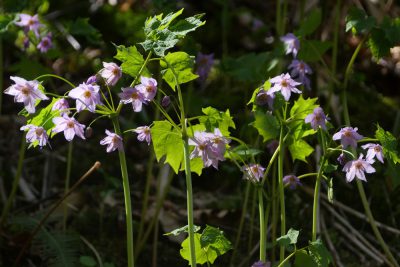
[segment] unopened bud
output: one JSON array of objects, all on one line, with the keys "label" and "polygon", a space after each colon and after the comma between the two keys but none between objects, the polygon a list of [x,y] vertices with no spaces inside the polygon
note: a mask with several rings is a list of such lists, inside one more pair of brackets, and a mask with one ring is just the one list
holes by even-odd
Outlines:
[{"label": "unopened bud", "polygon": [[164,96],[161,102],[162,107],[166,108],[167,107],[170,105],[171,101],[169,96]]},{"label": "unopened bud", "polygon": [[93,129],[91,127],[87,127],[85,131],[85,136],[86,138],[90,138],[93,134]]}]

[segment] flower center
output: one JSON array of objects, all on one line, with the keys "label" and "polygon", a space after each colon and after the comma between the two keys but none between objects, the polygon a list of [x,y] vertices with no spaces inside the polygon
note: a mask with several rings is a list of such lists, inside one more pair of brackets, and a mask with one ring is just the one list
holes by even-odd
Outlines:
[{"label": "flower center", "polygon": [[346,137],[352,137],[352,132],[347,130],[342,134]]},{"label": "flower center", "polygon": [[198,147],[200,150],[204,150],[206,146],[203,144],[199,144]]},{"label": "flower center", "polygon": [[42,41],[42,45],[46,47],[47,46],[49,45],[49,41],[47,39],[43,39]]},{"label": "flower center", "polygon": [[31,19],[29,19],[28,24],[29,25],[31,26],[35,24],[35,21]]},{"label": "flower center", "polygon": [[117,144],[119,140],[117,136],[115,134],[112,138],[112,142],[113,144]]},{"label": "flower center", "polygon": [[153,86],[146,86],[146,90],[148,93],[152,93],[154,91]]},{"label": "flower center", "polygon": [[252,169],[253,174],[257,174],[259,170],[257,166],[253,166]]},{"label": "flower center", "polygon": [[287,87],[288,85],[288,83],[286,79],[285,79],[281,81],[281,86],[283,87]]},{"label": "flower center", "polygon": [[119,70],[116,68],[115,67],[112,71],[113,75],[117,75],[116,76],[119,74]]},{"label": "flower center", "polygon": [[379,152],[381,152],[381,147],[379,146],[375,146],[374,149],[374,151],[378,153]]},{"label": "flower center", "polygon": [[137,98],[138,100],[139,96],[137,92],[133,92],[131,95],[131,98],[136,100]]},{"label": "flower center", "polygon": [[22,94],[26,96],[30,94],[30,88],[27,87],[23,87],[21,90]]},{"label": "flower center", "polygon": [[144,129],[144,134],[147,135],[151,134],[150,133],[150,130],[147,128]]},{"label": "flower center", "polygon": [[91,92],[88,90],[86,90],[83,95],[85,98],[90,98],[91,96]]},{"label": "flower center", "polygon": [[40,128],[35,129],[35,132],[37,136],[41,136],[43,133],[44,132],[43,128],[40,127]]},{"label": "flower center", "polygon": [[362,169],[363,167],[363,163],[362,165],[361,161],[356,161],[354,165],[355,168],[358,169]]},{"label": "flower center", "polygon": [[304,70],[305,66],[304,63],[300,63],[299,66],[300,69],[303,70]]},{"label": "flower center", "polygon": [[68,121],[67,123],[67,127],[70,128],[74,128],[74,124],[73,121]]},{"label": "flower center", "polygon": [[315,113],[315,120],[319,122],[323,120],[323,118],[321,114],[317,113],[316,115]]}]

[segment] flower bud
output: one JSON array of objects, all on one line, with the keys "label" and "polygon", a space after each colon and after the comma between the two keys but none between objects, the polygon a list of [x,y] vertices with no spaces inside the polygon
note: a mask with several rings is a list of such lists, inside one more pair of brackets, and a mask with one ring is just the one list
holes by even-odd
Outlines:
[{"label": "flower bud", "polygon": [[164,96],[161,102],[162,107],[166,108],[170,105],[171,101],[169,96]]},{"label": "flower bud", "polygon": [[86,138],[90,138],[93,134],[93,129],[91,127],[87,127],[85,130],[85,136]]}]

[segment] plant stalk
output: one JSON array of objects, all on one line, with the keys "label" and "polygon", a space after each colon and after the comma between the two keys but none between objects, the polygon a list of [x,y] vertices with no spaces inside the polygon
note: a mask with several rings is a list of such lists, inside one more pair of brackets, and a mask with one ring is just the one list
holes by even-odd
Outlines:
[{"label": "plant stalk", "polygon": [[[70,184],[70,180],[72,163],[73,143],[71,140],[68,145],[67,165],[66,173],[66,177],[64,191],[65,195],[68,192]],[[67,203],[68,202],[64,203],[63,218],[63,230],[65,233],[66,229],[68,213],[68,208]]]},{"label": "plant stalk", "polygon": [[[133,237],[133,233],[132,210],[132,206],[130,192],[129,180],[126,161],[126,158],[124,150],[118,150],[119,157],[121,169],[121,173],[123,182],[124,197],[125,205],[126,218],[127,238],[127,249],[128,263],[128,267],[134,267],[134,256]],[[120,136],[122,136],[122,134],[117,116],[111,118],[114,126],[115,133]]]},{"label": "plant stalk", "polygon": [[257,189],[258,193],[259,211],[260,229],[260,259],[262,262],[266,262],[266,233],[265,216],[264,211],[263,194],[262,190],[263,191],[262,187],[260,187]]}]

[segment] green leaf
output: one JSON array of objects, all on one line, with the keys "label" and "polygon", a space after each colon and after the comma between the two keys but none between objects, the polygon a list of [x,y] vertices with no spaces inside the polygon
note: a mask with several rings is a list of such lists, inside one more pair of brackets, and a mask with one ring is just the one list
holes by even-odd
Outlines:
[{"label": "green leaf", "polygon": [[297,35],[303,36],[303,37],[311,34],[316,30],[321,23],[322,17],[322,13],[320,9],[314,9],[310,14],[306,16],[302,23],[301,22],[300,28]]},{"label": "green leaf", "polygon": [[292,136],[296,141],[306,136],[315,134],[317,131],[310,129],[310,125],[304,122],[304,120],[307,115],[313,113],[313,111],[318,105],[316,104],[317,98],[310,98],[304,99],[302,95],[295,101],[293,106],[290,111],[290,117],[293,119],[289,122],[288,126],[291,130]]},{"label": "green leaf", "polygon": [[101,40],[101,33],[94,27],[89,23],[89,18],[79,18],[74,21],[70,21],[66,23],[66,27],[68,32],[72,35],[82,36],[86,38],[87,41],[93,44],[99,44]]},{"label": "green leaf", "polygon": [[298,250],[295,255],[295,258],[294,267],[316,267],[318,266],[316,262],[314,261],[313,257],[308,254],[305,250]]},{"label": "green leaf", "polygon": [[189,17],[183,20],[180,20],[173,24],[172,23],[176,18],[182,14],[183,10],[182,9],[174,13],[170,13],[163,18],[163,14],[162,14],[147,18],[145,24],[144,31],[146,36],[146,40],[144,42],[140,43],[146,51],[153,50],[155,54],[162,57],[165,55],[165,51],[175,46],[178,41],[184,38],[186,34],[197,29],[199,27],[205,24],[205,21],[200,21],[204,14],[198,14],[192,17]]},{"label": "green leaf", "polygon": [[[196,261],[198,264],[202,264],[209,263],[213,264],[217,257],[222,255],[228,251],[232,248],[230,241],[224,236],[222,231],[217,228],[212,227],[207,225],[207,226],[202,233],[203,234],[195,233],[194,239],[195,241]],[[189,237],[181,243],[182,249],[179,251],[182,257],[190,262]]]},{"label": "green leaf", "polygon": [[299,231],[294,229],[290,228],[287,233],[287,234],[276,239],[276,240],[281,246],[285,246],[286,247],[292,244],[296,244],[299,235]]},{"label": "green leaf", "polygon": [[[177,85],[177,83],[180,84],[186,83],[193,80],[199,76],[192,72],[194,64],[194,57],[191,56],[184,52],[175,52],[173,53],[168,53],[164,58],[168,63],[168,64],[163,61],[160,61],[160,65],[165,70],[162,70],[163,79],[167,82],[174,91]],[[174,72],[177,77],[175,80]]]},{"label": "green leaf", "polygon": [[14,14],[0,14],[0,34],[1,34],[7,31],[9,26],[13,24],[19,18]]},{"label": "green leaf", "polygon": [[[188,233],[188,225],[186,225],[182,227],[174,230],[170,232],[164,234],[165,236],[172,235],[177,236],[181,234],[182,233]],[[198,232],[200,230],[200,226],[198,226],[194,225],[194,232]]]},{"label": "green leaf", "polygon": [[325,173],[331,173],[337,170],[338,169],[338,165],[335,165],[327,162],[324,164],[323,171]]},{"label": "green leaf", "polygon": [[[176,174],[180,170],[184,170],[184,153],[183,142],[181,132],[172,126],[168,121],[164,120],[165,121],[154,121],[153,125],[151,128],[151,132],[155,154],[158,162],[164,157],[164,162],[169,164]],[[202,171],[203,165],[201,158],[192,158],[190,162],[191,171],[198,174],[200,176]]]},{"label": "green leaf", "polygon": [[240,160],[241,159],[243,160],[250,159],[262,153],[263,153],[263,151],[255,148],[249,148],[248,146],[244,145],[240,145],[236,147],[232,149],[231,149],[229,154],[227,154],[227,158],[232,158],[236,160]]},{"label": "green leaf", "polygon": [[279,135],[280,127],[278,120],[272,115],[271,114],[260,111],[256,111],[255,114],[255,120],[252,125],[254,127],[258,130],[259,134],[263,137],[263,142],[265,142],[272,139],[276,139]]},{"label": "green leaf", "polygon": [[400,163],[399,146],[397,139],[388,131],[386,131],[377,124],[377,129],[375,133],[375,137],[378,139],[382,146],[385,157],[391,160],[394,164]]},{"label": "green leaf", "polygon": [[97,265],[97,263],[93,257],[89,256],[80,256],[79,261],[83,266],[93,267]]},{"label": "green leaf", "polygon": [[332,43],[327,41],[311,40],[302,40],[301,44],[301,48],[298,55],[298,58],[304,61],[309,62],[315,62],[320,60],[325,52],[326,52],[331,48],[332,44]]},{"label": "green leaf", "polygon": [[371,31],[370,36],[368,40],[368,45],[374,58],[379,59],[383,57],[388,55],[390,53],[390,49],[392,46],[391,42],[386,38],[386,34],[384,30],[376,28],[375,28]]},{"label": "green leaf", "polygon": [[385,17],[380,27],[381,29],[385,31],[385,36],[388,41],[390,41],[392,47],[399,43],[400,41],[400,18],[396,18],[392,19]]},{"label": "green leaf", "polygon": [[[114,57],[122,62],[121,67],[123,72],[131,76],[132,77],[136,77],[138,74],[144,62],[143,56],[141,54],[137,49],[136,46],[124,47],[126,46],[121,45],[117,46],[116,45],[117,53]],[[146,67],[142,73],[145,76],[149,76],[151,75],[148,71]]]},{"label": "green leaf", "polygon": [[314,150],[314,148],[310,146],[307,142],[302,139],[298,139],[300,140],[292,140],[292,141],[289,145],[289,150],[291,154],[292,160],[294,161],[297,159],[303,161],[307,163],[306,158],[307,157],[312,154],[312,153]]},{"label": "green leaf", "polygon": [[228,251],[233,248],[232,247],[231,242],[224,236],[224,232],[220,230],[217,228],[207,225],[205,229],[203,231],[200,238],[200,243],[202,248],[209,248],[214,249],[218,256],[222,255]]},{"label": "green leaf", "polygon": [[318,239],[315,241],[310,243],[309,248],[309,252],[311,256],[312,256],[318,267],[328,267],[330,262],[332,262],[332,258],[329,252],[325,247],[320,239]]},{"label": "green leaf", "polygon": [[366,32],[370,30],[375,26],[376,22],[374,17],[370,17],[362,10],[352,7],[354,8],[351,8],[347,16],[346,17],[346,32],[350,30],[354,30],[352,31],[358,34],[359,33]]},{"label": "green leaf", "polygon": [[212,107],[205,107],[207,108],[202,108],[202,111],[204,115],[199,117],[199,122],[204,125],[206,130],[209,132],[213,132],[214,129],[217,128],[220,130],[223,136],[228,137],[230,136],[229,128],[231,128],[235,129],[235,124],[231,116],[230,117],[230,112],[228,108],[225,112],[223,112],[218,110]]}]

